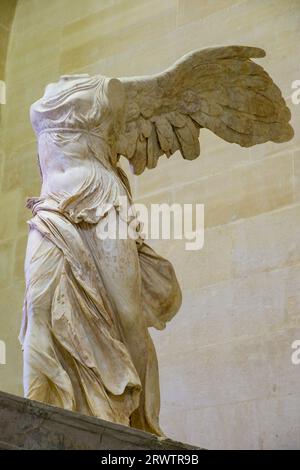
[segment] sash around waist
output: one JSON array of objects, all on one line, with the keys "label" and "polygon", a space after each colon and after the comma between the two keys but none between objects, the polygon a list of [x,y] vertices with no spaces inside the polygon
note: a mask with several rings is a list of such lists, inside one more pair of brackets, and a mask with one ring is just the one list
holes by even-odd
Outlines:
[{"label": "sash around waist", "polygon": [[88,135],[93,135],[91,136],[96,137],[102,140],[106,140],[96,132],[95,131],[82,128],[70,128],[58,127],[54,127],[52,128],[45,128],[38,132],[38,136],[39,136],[45,133],[49,133],[53,132],[60,133],[66,132],[67,133],[71,132],[72,133],[80,133]]}]

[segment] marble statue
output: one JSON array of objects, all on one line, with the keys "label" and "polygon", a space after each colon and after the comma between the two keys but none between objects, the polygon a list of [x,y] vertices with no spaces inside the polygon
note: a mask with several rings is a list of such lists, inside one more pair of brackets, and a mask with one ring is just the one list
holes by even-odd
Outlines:
[{"label": "marble statue", "polygon": [[128,159],[135,174],[141,174],[145,168],[154,168],[162,155],[170,156],[179,151],[185,159],[192,160],[200,156],[199,135],[201,128],[207,128],[226,141],[246,147],[270,141],[283,142],[292,138],[293,131],[289,123],[290,113],[278,88],[264,69],[250,59],[265,56],[263,49],[241,46],[230,46],[198,50],[186,55],[164,72],[146,77],[110,78],[100,75],[66,75],[46,87],[43,97],[32,105],[30,116],[37,137],[42,186],[40,196],[29,198],[27,206],[33,211],[25,263],[26,289],[20,338],[24,355],[24,394],[29,398],[161,435],[159,424],[160,397],[157,360],[148,327],[163,329],[176,313],[181,305],[181,292],[172,265],[153,251],[138,234],[136,239],[102,239],[98,237],[98,229],[111,211],[120,219],[120,197],[131,199],[129,183],[119,164],[120,155]]}]

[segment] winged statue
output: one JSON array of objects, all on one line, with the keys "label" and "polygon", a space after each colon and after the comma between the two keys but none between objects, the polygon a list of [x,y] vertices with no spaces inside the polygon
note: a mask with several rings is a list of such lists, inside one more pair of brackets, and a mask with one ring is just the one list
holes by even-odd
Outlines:
[{"label": "winged statue", "polygon": [[138,234],[135,238],[100,238],[99,231],[112,213],[121,224],[122,216],[122,198],[132,202],[130,184],[119,163],[121,155],[129,161],[134,173],[138,175],[146,169],[155,168],[161,155],[169,157],[179,151],[184,159],[193,160],[200,155],[199,139],[201,128],[207,128],[225,141],[247,147],[271,141],[279,143],[291,140],[294,131],[289,123],[291,115],[279,89],[265,70],[251,59],[264,57],[265,53],[260,47],[228,46],[197,50],[186,55],[162,73],[143,77],[112,78],[99,75],[77,74],[61,76],[58,82],[47,85],[43,96],[30,107],[30,118],[36,135],[42,184],[40,196],[28,198],[27,205],[32,211],[25,263],[26,288],[20,337],[24,358],[24,393],[25,397],[140,429],[163,436],[159,423],[160,396],[157,358],[148,327],[163,329],[180,308],[182,296],[172,264],[157,254]]}]

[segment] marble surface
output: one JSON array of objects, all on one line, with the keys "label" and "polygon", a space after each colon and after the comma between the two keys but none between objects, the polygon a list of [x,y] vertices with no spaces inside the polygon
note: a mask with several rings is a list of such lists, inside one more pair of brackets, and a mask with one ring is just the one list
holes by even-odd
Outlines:
[{"label": "marble surface", "polygon": [[102,420],[85,416],[72,412],[5,393],[0,392],[0,449],[71,450],[182,450],[199,449],[197,447],[164,438],[159,438],[149,433],[132,429],[125,426],[115,424]]}]

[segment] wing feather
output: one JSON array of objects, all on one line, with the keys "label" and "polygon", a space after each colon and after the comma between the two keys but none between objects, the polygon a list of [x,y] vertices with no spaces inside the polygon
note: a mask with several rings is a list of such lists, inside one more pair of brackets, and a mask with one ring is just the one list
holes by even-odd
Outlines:
[{"label": "wing feather", "polygon": [[227,46],[194,51],[184,56],[171,67],[162,73],[146,77],[137,77],[121,78],[125,92],[125,116],[124,129],[117,144],[117,152],[129,159],[136,175],[142,173],[145,168],[154,168],[157,164],[159,157],[165,154],[169,157],[179,150],[185,159],[192,160],[198,157],[200,153],[199,134],[202,127],[207,128],[226,141],[246,147],[269,141],[282,142],[292,139],[293,130],[289,123],[291,115],[279,89],[265,70],[250,59],[265,57],[265,52],[260,48],[241,46]]}]

